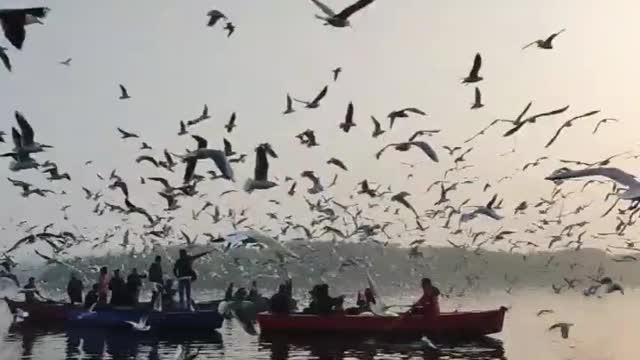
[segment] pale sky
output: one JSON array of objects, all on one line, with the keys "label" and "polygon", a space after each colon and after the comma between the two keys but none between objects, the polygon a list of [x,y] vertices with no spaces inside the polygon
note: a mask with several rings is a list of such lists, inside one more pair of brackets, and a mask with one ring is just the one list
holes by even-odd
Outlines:
[{"label": "pale sky", "polygon": [[[631,35],[639,33],[638,4],[632,0],[594,1],[519,1],[497,0],[476,1],[378,0],[351,18],[353,28],[338,29],[325,26],[313,16],[319,11],[309,0],[276,0],[166,1],[162,0],[60,1],[11,1],[2,4],[47,5],[52,9],[42,25],[29,25],[23,52],[10,48],[13,74],[0,69],[0,101],[1,129],[10,134],[15,109],[23,112],[36,131],[36,140],[56,147],[35,157],[40,161],[55,160],[63,172],[70,172],[73,182],[49,182],[34,169],[11,174],[6,158],[0,164],[0,179],[9,176],[69,195],[23,199],[7,181],[0,189],[4,210],[0,218],[1,250],[25,234],[14,227],[21,219],[33,224],[57,223],[55,230],[72,230],[76,224],[87,237],[101,237],[105,229],[121,222],[122,217],[110,214],[98,219],[91,211],[96,203],[84,200],[82,185],[95,191],[109,185],[95,177],[98,171],[106,177],[113,168],[128,182],[134,203],[160,215],[166,203],[155,193],[162,188],[157,184],[140,185],[139,176],[167,176],[173,185],[182,181],[182,164],[173,175],[133,161],[139,154],[140,140],[120,141],[116,126],[134,132],[155,148],[147,154],[159,157],[165,147],[179,153],[196,144],[189,136],[177,137],[179,121],[195,118],[206,102],[213,118],[188,130],[209,139],[210,147],[222,148],[222,137],[229,138],[237,152],[249,154],[247,163],[234,166],[238,179],[235,184],[221,181],[203,183],[199,189],[223,209],[249,207],[255,225],[270,224],[264,212],[276,210],[306,223],[311,221],[302,197],[310,182],[298,177],[302,170],[315,170],[326,187],[337,172],[339,185],[325,193],[346,204],[357,182],[366,179],[412,193],[410,200],[419,212],[432,208],[440,193],[423,194],[427,186],[440,178],[454,162],[440,146],[457,145],[496,118],[514,118],[530,100],[534,102],[531,114],[571,105],[566,114],[541,120],[510,138],[501,137],[507,126],[496,127],[475,141],[467,163],[476,166],[452,178],[478,177],[476,184],[462,186],[451,198],[454,205],[471,196],[471,205],[485,204],[496,191],[505,198],[502,223],[482,218],[467,224],[477,230],[496,230],[499,226],[523,232],[526,225],[540,217],[535,211],[513,218],[513,208],[521,201],[548,197],[554,185],[543,179],[560,165],[555,158],[595,161],[621,151],[635,150],[638,130],[635,89],[640,76],[636,66],[640,45]],[[253,172],[255,145],[268,140],[281,157],[271,161],[270,176],[280,178],[281,187],[248,195],[243,193],[217,199],[220,191],[238,189]],[[373,154],[388,142],[404,141],[417,129],[442,129],[441,133],[425,139],[438,151],[441,161],[436,165],[417,149],[402,153],[389,151],[377,162]],[[191,208],[199,208],[205,200],[181,198],[182,209],[176,212],[174,226],[192,233],[229,231],[229,225],[214,227],[205,214],[197,224],[191,220]],[[610,187],[601,185],[567,199],[566,211],[594,200],[594,206],[565,223],[596,219],[610,205],[601,202]],[[413,105],[429,114],[398,120],[392,131],[372,140],[370,115],[375,115],[388,131],[388,112]],[[470,111],[474,88],[459,83],[468,72],[477,51],[483,56],[481,89],[485,108]],[[327,83],[330,89],[320,108],[283,116],[286,94],[309,100]],[[576,123],[547,151],[543,145],[567,118],[601,108],[600,115]],[[210,9],[221,10],[238,28],[229,40],[219,23],[214,29],[205,26]],[[438,219],[424,236],[437,246],[449,238],[460,243],[466,239],[447,235]],[[495,181],[542,155],[554,159],[500,184]],[[521,47],[565,27],[567,31],[556,38],[552,51]],[[308,128],[315,129],[320,146],[308,150],[293,137]],[[354,102],[356,127],[347,135],[338,129],[350,101]],[[282,179],[288,174],[298,180],[298,195],[289,199]],[[546,245],[549,236],[560,231],[552,226],[549,231],[522,237]],[[613,230],[614,217],[589,226],[590,233]],[[621,122],[605,125],[595,136],[591,134],[596,122],[603,117],[620,118]],[[237,128],[229,135],[223,127],[232,111],[238,112]],[[348,173],[325,163],[333,155],[350,167]],[[620,160],[613,164],[634,174],[636,160]],[[374,208],[365,214],[380,220],[397,219]],[[133,99],[119,101],[119,83],[126,85]],[[104,189],[108,201],[122,204],[122,194]],[[353,1],[331,0],[327,4],[340,10]],[[59,207],[70,203],[69,221],[63,221]],[[341,78],[334,84],[330,69],[342,66]],[[142,221],[134,214],[131,229],[139,233]],[[211,162],[200,162],[199,174],[214,168]],[[422,162],[412,171],[399,162]],[[412,224],[412,215],[402,208],[401,217]],[[279,209],[268,203],[270,198],[283,201]],[[70,67],[57,64],[68,57],[74,58]],[[484,183],[491,182],[494,189],[482,194]],[[498,157],[516,145],[516,154]],[[0,151],[11,151],[11,144],[0,144]],[[31,256],[31,246],[18,253]],[[355,198],[366,208],[367,198]],[[393,240],[410,242],[418,236]],[[392,232],[402,232],[400,224]]]}]

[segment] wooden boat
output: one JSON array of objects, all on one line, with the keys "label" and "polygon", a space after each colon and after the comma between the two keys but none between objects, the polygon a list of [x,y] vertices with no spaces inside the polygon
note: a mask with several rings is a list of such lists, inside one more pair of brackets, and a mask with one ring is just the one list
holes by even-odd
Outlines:
[{"label": "wooden boat", "polygon": [[69,319],[65,322],[65,326],[72,327],[111,328],[119,328],[128,329],[132,328],[128,321],[137,322],[143,317],[147,317],[147,323],[153,331],[183,330],[198,331],[214,330],[221,327],[224,318],[216,311],[209,310],[189,311],[167,311],[159,312],[142,309],[129,309],[125,310],[115,309],[104,309],[93,312],[83,312]]},{"label": "wooden boat", "polygon": [[84,311],[82,307],[75,305],[52,302],[41,302],[29,303],[22,301],[15,301],[5,297],[4,300],[7,304],[11,313],[16,314],[18,309],[27,312],[29,315],[26,320],[31,323],[32,322],[52,323],[57,322],[63,322],[71,316],[76,315]]},{"label": "wooden boat", "polygon": [[406,334],[413,335],[417,334],[435,337],[473,338],[501,332],[503,327],[504,317],[507,310],[504,306],[499,309],[488,311],[454,312],[442,313],[430,319],[420,315],[380,316],[370,315],[346,315],[342,314],[320,315],[297,314],[285,315],[278,315],[267,313],[258,314],[257,321],[263,333],[293,332],[298,333],[333,333],[356,334],[368,333],[381,334]]}]

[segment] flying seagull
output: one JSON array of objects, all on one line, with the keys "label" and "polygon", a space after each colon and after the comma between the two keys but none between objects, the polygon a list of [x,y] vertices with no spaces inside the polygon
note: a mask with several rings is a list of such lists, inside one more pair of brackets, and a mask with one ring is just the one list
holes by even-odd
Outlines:
[{"label": "flying seagull", "polygon": [[331,157],[327,162],[327,164],[331,164],[336,166],[344,170],[344,171],[348,171],[348,170],[345,164],[340,160],[334,157]]},{"label": "flying seagull", "polygon": [[419,216],[414,207],[410,204],[406,198],[411,195],[408,192],[404,191],[401,192],[396,194],[391,197],[391,201],[393,201],[397,202],[401,204],[405,207],[413,212],[416,218],[420,217]]},{"label": "flying seagull", "polygon": [[597,132],[601,125],[610,122],[617,122],[620,120],[613,118],[607,118],[600,120],[596,125],[592,133],[593,134],[595,134]]},{"label": "flying seagull", "polygon": [[278,186],[275,182],[268,180],[268,168],[269,170],[268,156],[275,158],[277,158],[277,154],[273,150],[270,144],[267,143],[261,144],[255,149],[256,155],[256,160],[253,179],[248,179],[244,186],[244,190],[250,194],[253,190],[266,190]]},{"label": "flying seagull", "polygon": [[627,187],[627,189],[618,195],[619,199],[640,201],[640,183],[635,176],[625,172],[617,168],[609,167],[600,167],[596,168],[590,168],[579,170],[573,170],[566,168],[562,168],[555,171],[544,179],[553,181],[590,176],[603,176],[615,181]]},{"label": "flying seagull", "polygon": [[475,87],[475,95],[474,102],[471,107],[471,109],[478,109],[484,107],[484,104],[482,104],[481,93],[480,89],[477,87]]},{"label": "flying seagull", "polygon": [[561,335],[563,339],[567,339],[569,335],[569,329],[575,324],[569,323],[558,323],[551,325],[548,330],[551,331],[558,328],[561,330]]},{"label": "flying seagull", "polygon": [[432,161],[437,162],[439,161],[436,153],[430,145],[423,141],[413,141],[409,142],[397,143],[392,143],[385,146],[379,151],[376,154],[376,159],[380,159],[381,155],[387,148],[392,147],[398,151],[405,152],[409,150],[413,146],[420,148]]},{"label": "flying seagull", "polygon": [[375,138],[376,138],[386,132],[384,131],[386,130],[381,130],[381,125],[379,121],[373,116],[371,116],[371,119],[374,125],[374,129],[372,133],[372,137]]},{"label": "flying seagull", "polygon": [[342,10],[341,12],[336,14],[332,9],[318,0],[311,0],[326,16],[316,15],[316,18],[320,19],[325,21],[325,25],[330,25],[336,27],[346,27],[351,25],[348,18],[352,15],[363,8],[372,3],[375,0],[359,0],[355,3]]},{"label": "flying seagull", "polygon": [[14,114],[16,121],[20,129],[20,133],[14,128],[12,128],[12,136],[14,144],[14,148],[13,151],[17,153],[30,153],[43,152],[47,148],[52,148],[52,146],[38,143],[34,141],[35,134],[33,129],[22,113],[15,111]]},{"label": "flying seagull", "polygon": [[121,139],[134,138],[139,138],[139,135],[124,130],[118,127],[117,129],[120,133],[121,135]]},{"label": "flying seagull", "polygon": [[333,76],[334,83],[338,78],[340,73],[342,72],[342,68],[340,67],[338,67],[332,70]]},{"label": "flying seagull", "polygon": [[234,177],[233,171],[223,151],[207,148],[208,140],[196,135],[192,135],[192,138],[199,144],[197,149],[188,153],[182,157],[183,161],[187,163],[183,180],[187,184],[193,177],[198,160],[207,159],[211,159],[216,165],[222,174],[223,178],[233,181]]},{"label": "flying seagull", "polygon": [[305,107],[311,109],[318,108],[320,104],[320,102],[326,95],[328,90],[328,86],[325,86],[320,92],[312,101],[308,102],[303,100],[295,99],[294,100],[300,103],[306,104],[305,105]]},{"label": "flying seagull", "polygon": [[231,22],[227,22],[224,28],[227,32],[227,37],[229,37],[234,33],[235,29],[235,25]]},{"label": "flying seagull", "polygon": [[[530,123],[536,123],[536,120],[540,118],[549,116],[556,115],[563,113],[570,108],[568,104],[567,106],[547,112],[537,114],[520,121],[513,121],[514,126],[502,135],[506,137],[513,135],[522,128],[525,124]],[[528,110],[529,106],[524,111]]]},{"label": "flying seagull", "polygon": [[34,23],[40,22],[39,18],[44,18],[50,9],[46,7],[33,7],[35,8],[13,9],[0,9],[0,24],[2,27],[5,36],[13,46],[21,50],[26,36],[25,26]]},{"label": "flying seagull", "polygon": [[122,100],[126,99],[129,99],[130,97],[127,90],[124,85],[120,84],[119,86],[120,88],[121,94],[122,95],[118,98]]},{"label": "flying seagull", "polygon": [[353,104],[351,101],[348,106],[346,115],[345,116],[345,120],[344,122],[339,124],[339,128],[343,130],[346,133],[348,133],[352,127],[356,126],[357,125],[353,122],[354,108]]},{"label": "flying seagull", "polygon": [[71,64],[72,58],[68,58],[64,60],[59,62],[60,65],[70,66]]},{"label": "flying seagull", "polygon": [[207,25],[208,27],[212,27],[221,19],[227,19],[227,18],[221,11],[217,10],[213,9],[215,10],[211,10],[206,14],[209,18]]},{"label": "flying seagull", "polygon": [[479,72],[481,68],[482,63],[482,59],[480,53],[477,53],[474,58],[474,60],[472,68],[468,76],[464,78],[463,77],[462,83],[468,84],[471,83],[475,83],[480,81],[483,80],[483,77],[479,76]]},{"label": "flying seagull", "polygon": [[6,52],[8,49],[4,47],[0,46],[0,59],[3,63],[6,69],[10,72],[12,71],[12,67],[10,59]]},{"label": "flying seagull", "polygon": [[289,114],[295,112],[295,111],[293,108],[292,99],[290,95],[288,94],[287,93],[286,102],[286,108],[283,114]]},{"label": "flying seagull", "polygon": [[501,220],[503,217],[497,214],[494,209],[494,205],[497,199],[497,194],[495,194],[489,202],[484,206],[476,206],[476,209],[470,213],[462,214],[460,218],[460,222],[466,222],[473,219],[478,215],[484,215],[491,218],[495,220]]},{"label": "flying seagull", "polygon": [[406,118],[410,115],[406,113],[408,112],[425,116],[426,114],[425,112],[417,108],[413,107],[408,107],[410,108],[406,108],[390,112],[388,116],[387,117],[389,118],[390,122],[390,129],[392,129],[396,118]]},{"label": "flying seagull", "polygon": [[231,133],[233,129],[237,126],[235,122],[236,122],[236,114],[234,111],[231,115],[229,120],[225,127],[228,133]]},{"label": "flying seagull", "polygon": [[564,32],[567,29],[563,29],[559,31],[550,35],[549,37],[544,40],[537,40],[530,43],[526,45],[522,48],[523,50],[533,45],[537,45],[538,48],[545,49],[550,50],[548,49],[553,49],[552,41],[560,34]]},{"label": "flying seagull", "polygon": [[553,144],[556,141],[563,129],[573,126],[573,122],[579,119],[587,117],[592,116],[599,113],[601,111],[599,110],[594,110],[572,118],[568,120],[564,123],[562,125],[556,132],[554,135],[545,146],[545,148],[547,148]]}]

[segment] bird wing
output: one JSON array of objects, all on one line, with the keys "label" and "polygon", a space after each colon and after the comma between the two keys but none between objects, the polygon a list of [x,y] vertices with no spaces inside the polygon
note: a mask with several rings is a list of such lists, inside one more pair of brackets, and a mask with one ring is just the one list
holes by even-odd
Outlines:
[{"label": "bird wing", "polygon": [[381,128],[381,126],[378,120],[373,116],[371,116],[371,119],[374,125],[375,131],[378,132]]},{"label": "bird wing", "polygon": [[232,146],[232,144],[225,138],[223,138],[224,146],[224,151],[226,155],[229,155],[233,153]]},{"label": "bird wing", "polygon": [[164,150],[164,155],[167,162],[167,165],[172,166],[174,163],[173,159],[167,149]]},{"label": "bird wing", "polygon": [[34,132],[32,128],[23,115],[19,112],[15,110],[15,117],[18,124],[21,130],[21,140],[22,144],[32,144],[34,140]]},{"label": "bird wing", "polygon": [[207,24],[207,26],[213,27],[211,26],[213,26],[217,23],[219,19],[224,18],[226,19],[226,17],[221,11],[217,10],[212,10],[207,13],[207,14],[210,18]]},{"label": "bird wing", "polygon": [[567,30],[565,29],[563,29],[559,31],[550,35],[545,41],[545,43],[551,43],[557,36]]},{"label": "bird wing", "polygon": [[522,128],[526,122],[527,121],[524,121],[520,122],[510,129],[503,134],[503,137],[507,137],[512,135]]},{"label": "bird wing", "polygon": [[128,96],[128,94],[127,89],[123,86],[125,85],[120,84],[119,86],[121,91],[122,96]]},{"label": "bird wing", "polygon": [[208,143],[207,140],[200,136],[196,135],[192,135],[192,137],[197,143],[198,149],[203,149],[207,148]]},{"label": "bird wing", "polygon": [[330,8],[329,7],[318,0],[311,0],[318,8],[328,16],[332,17],[335,16],[335,12]]},{"label": "bird wing", "polygon": [[267,181],[268,177],[268,172],[269,166],[268,159],[266,155],[266,151],[263,146],[259,146],[256,150],[256,160],[254,172],[254,180],[259,181]]},{"label": "bird wing", "polygon": [[482,59],[480,53],[477,53],[474,58],[474,60],[472,68],[469,75],[471,77],[477,77],[481,67],[482,61]]},{"label": "bird wing", "polygon": [[419,109],[414,107],[409,107],[411,108],[406,108],[400,111],[405,112],[411,112],[416,114],[425,115],[427,114],[423,111]]},{"label": "bird wing", "polygon": [[14,143],[14,147],[16,148],[20,148],[22,146],[21,139],[22,139],[21,135],[14,126],[13,128],[12,126],[12,139]]},{"label": "bird wing", "polygon": [[427,143],[423,141],[415,141],[410,143],[412,145],[419,147],[429,158],[435,162],[439,162],[438,157],[436,153],[431,146]]},{"label": "bird wing", "polygon": [[476,104],[480,104],[481,102],[481,93],[479,87],[475,87],[475,97],[474,101]]},{"label": "bird wing", "polygon": [[0,58],[8,71],[12,71],[12,66],[10,60],[10,59],[7,54],[4,50],[0,49]]},{"label": "bird wing", "polygon": [[354,108],[353,104],[351,101],[348,106],[347,111],[345,118],[345,123],[348,124],[354,124],[353,120]]},{"label": "bird wing", "polygon": [[317,96],[313,99],[311,103],[316,103],[316,104],[326,96],[328,90],[328,86],[325,86]]},{"label": "bird wing", "polygon": [[136,160],[137,163],[141,163],[143,161],[147,161],[151,163],[156,167],[158,167],[159,166],[157,162],[153,157],[146,155],[141,155],[143,156],[139,156]]},{"label": "bird wing", "polygon": [[545,148],[547,148],[554,143],[564,128],[565,128],[571,125],[571,120],[568,120],[558,129],[554,135],[548,142],[545,146]]},{"label": "bird wing", "polygon": [[342,19],[348,19],[351,15],[365,7],[373,2],[375,0],[360,0],[355,3],[342,10],[339,14],[335,16]]},{"label": "bird wing", "polygon": [[524,122],[528,121],[533,122],[539,118],[548,116],[560,114],[564,112],[569,109],[569,105],[567,105],[567,106],[547,112],[537,114],[525,120]]},{"label": "bird wing", "polygon": [[628,187],[635,187],[640,186],[640,184],[634,175],[625,172],[617,168],[609,167],[601,167],[599,168],[591,168],[579,170],[557,170],[545,179],[550,180],[558,180],[589,176],[601,176],[606,177],[615,181]]},{"label": "bird wing", "polygon": [[538,40],[534,41],[525,45],[526,46],[523,46],[522,50],[526,49],[535,44],[537,44],[538,41],[536,41]]},{"label": "bird wing", "polygon": [[514,125],[518,125],[524,116],[528,111],[532,105],[532,102],[529,102],[525,108],[523,110],[518,116],[514,122]]},{"label": "bird wing", "polygon": [[494,196],[492,198],[486,205],[487,208],[491,209],[497,199],[497,194],[494,194]]},{"label": "bird wing", "polygon": [[223,152],[218,150],[212,150],[209,157],[212,159],[224,177],[230,180],[234,180],[234,175],[233,170],[230,165],[227,158]]},{"label": "bird wing", "polygon": [[382,154],[387,148],[391,146],[395,146],[397,144],[390,144],[386,145],[380,150],[375,154],[376,159],[380,159],[380,158]]},{"label": "bird wing", "polygon": [[146,179],[153,181],[159,182],[166,188],[171,188],[170,184],[169,183],[165,178],[157,177],[149,177]]}]

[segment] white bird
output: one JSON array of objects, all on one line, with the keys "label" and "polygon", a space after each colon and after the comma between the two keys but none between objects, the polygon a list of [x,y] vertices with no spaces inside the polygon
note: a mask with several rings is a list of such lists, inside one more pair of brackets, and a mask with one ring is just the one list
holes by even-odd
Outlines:
[{"label": "white bird", "polygon": [[330,25],[336,27],[346,27],[351,25],[348,19],[351,15],[365,7],[370,4],[374,2],[374,0],[359,0],[355,3],[342,10],[341,12],[336,14],[332,9],[318,0],[311,0],[326,16],[316,15],[316,18],[320,19],[325,21],[325,25]]},{"label": "white bird", "polygon": [[601,167],[597,168],[590,168],[579,170],[573,170],[566,168],[562,168],[555,171],[544,179],[555,181],[573,178],[592,176],[603,176],[615,181],[627,187],[627,189],[618,195],[619,198],[625,200],[640,200],[640,183],[635,176],[627,173],[617,168],[609,167]]},{"label": "white bird", "polygon": [[17,153],[32,153],[41,152],[48,148],[52,148],[52,146],[41,144],[34,141],[34,131],[24,116],[19,111],[15,111],[14,115],[21,131],[20,133],[14,128],[12,128],[12,135],[14,143],[14,147],[13,151]]},{"label": "white bird", "polygon": [[256,230],[250,229],[247,230],[231,234],[224,238],[228,241],[228,248],[235,248],[258,243],[266,246],[266,247],[283,256],[288,256],[296,259],[300,259],[300,256],[275,239]]},{"label": "white bird", "polygon": [[144,332],[149,330],[151,326],[147,325],[148,315],[145,315],[140,318],[137,322],[129,321],[124,321],[129,324],[130,324],[132,329],[136,331]]},{"label": "white bird", "polygon": [[178,346],[176,350],[175,360],[192,360],[196,359],[199,354],[200,350],[201,349],[197,349],[195,353],[191,353],[188,349],[184,348],[182,345],[178,345]]},{"label": "white bird", "polygon": [[183,181],[186,183],[190,181],[194,174],[196,166],[198,160],[207,159],[207,158],[213,160],[216,165],[221,172],[223,178],[234,181],[234,174],[229,162],[224,152],[219,150],[211,149],[207,149],[207,140],[197,135],[192,135],[192,138],[197,141],[198,145],[197,149],[186,154],[182,158],[187,164]]},{"label": "white bird", "polygon": [[0,157],[12,157],[13,161],[10,162],[9,169],[14,172],[21,171],[19,170],[34,169],[40,166],[28,153],[19,153],[11,152],[9,153],[1,154]]},{"label": "white bird", "polygon": [[497,214],[493,208],[494,203],[497,199],[497,194],[495,194],[489,202],[484,206],[476,206],[476,209],[470,213],[462,214],[459,221],[462,222],[466,222],[473,219],[478,215],[484,215],[493,219],[498,220],[504,219],[503,217]]}]

